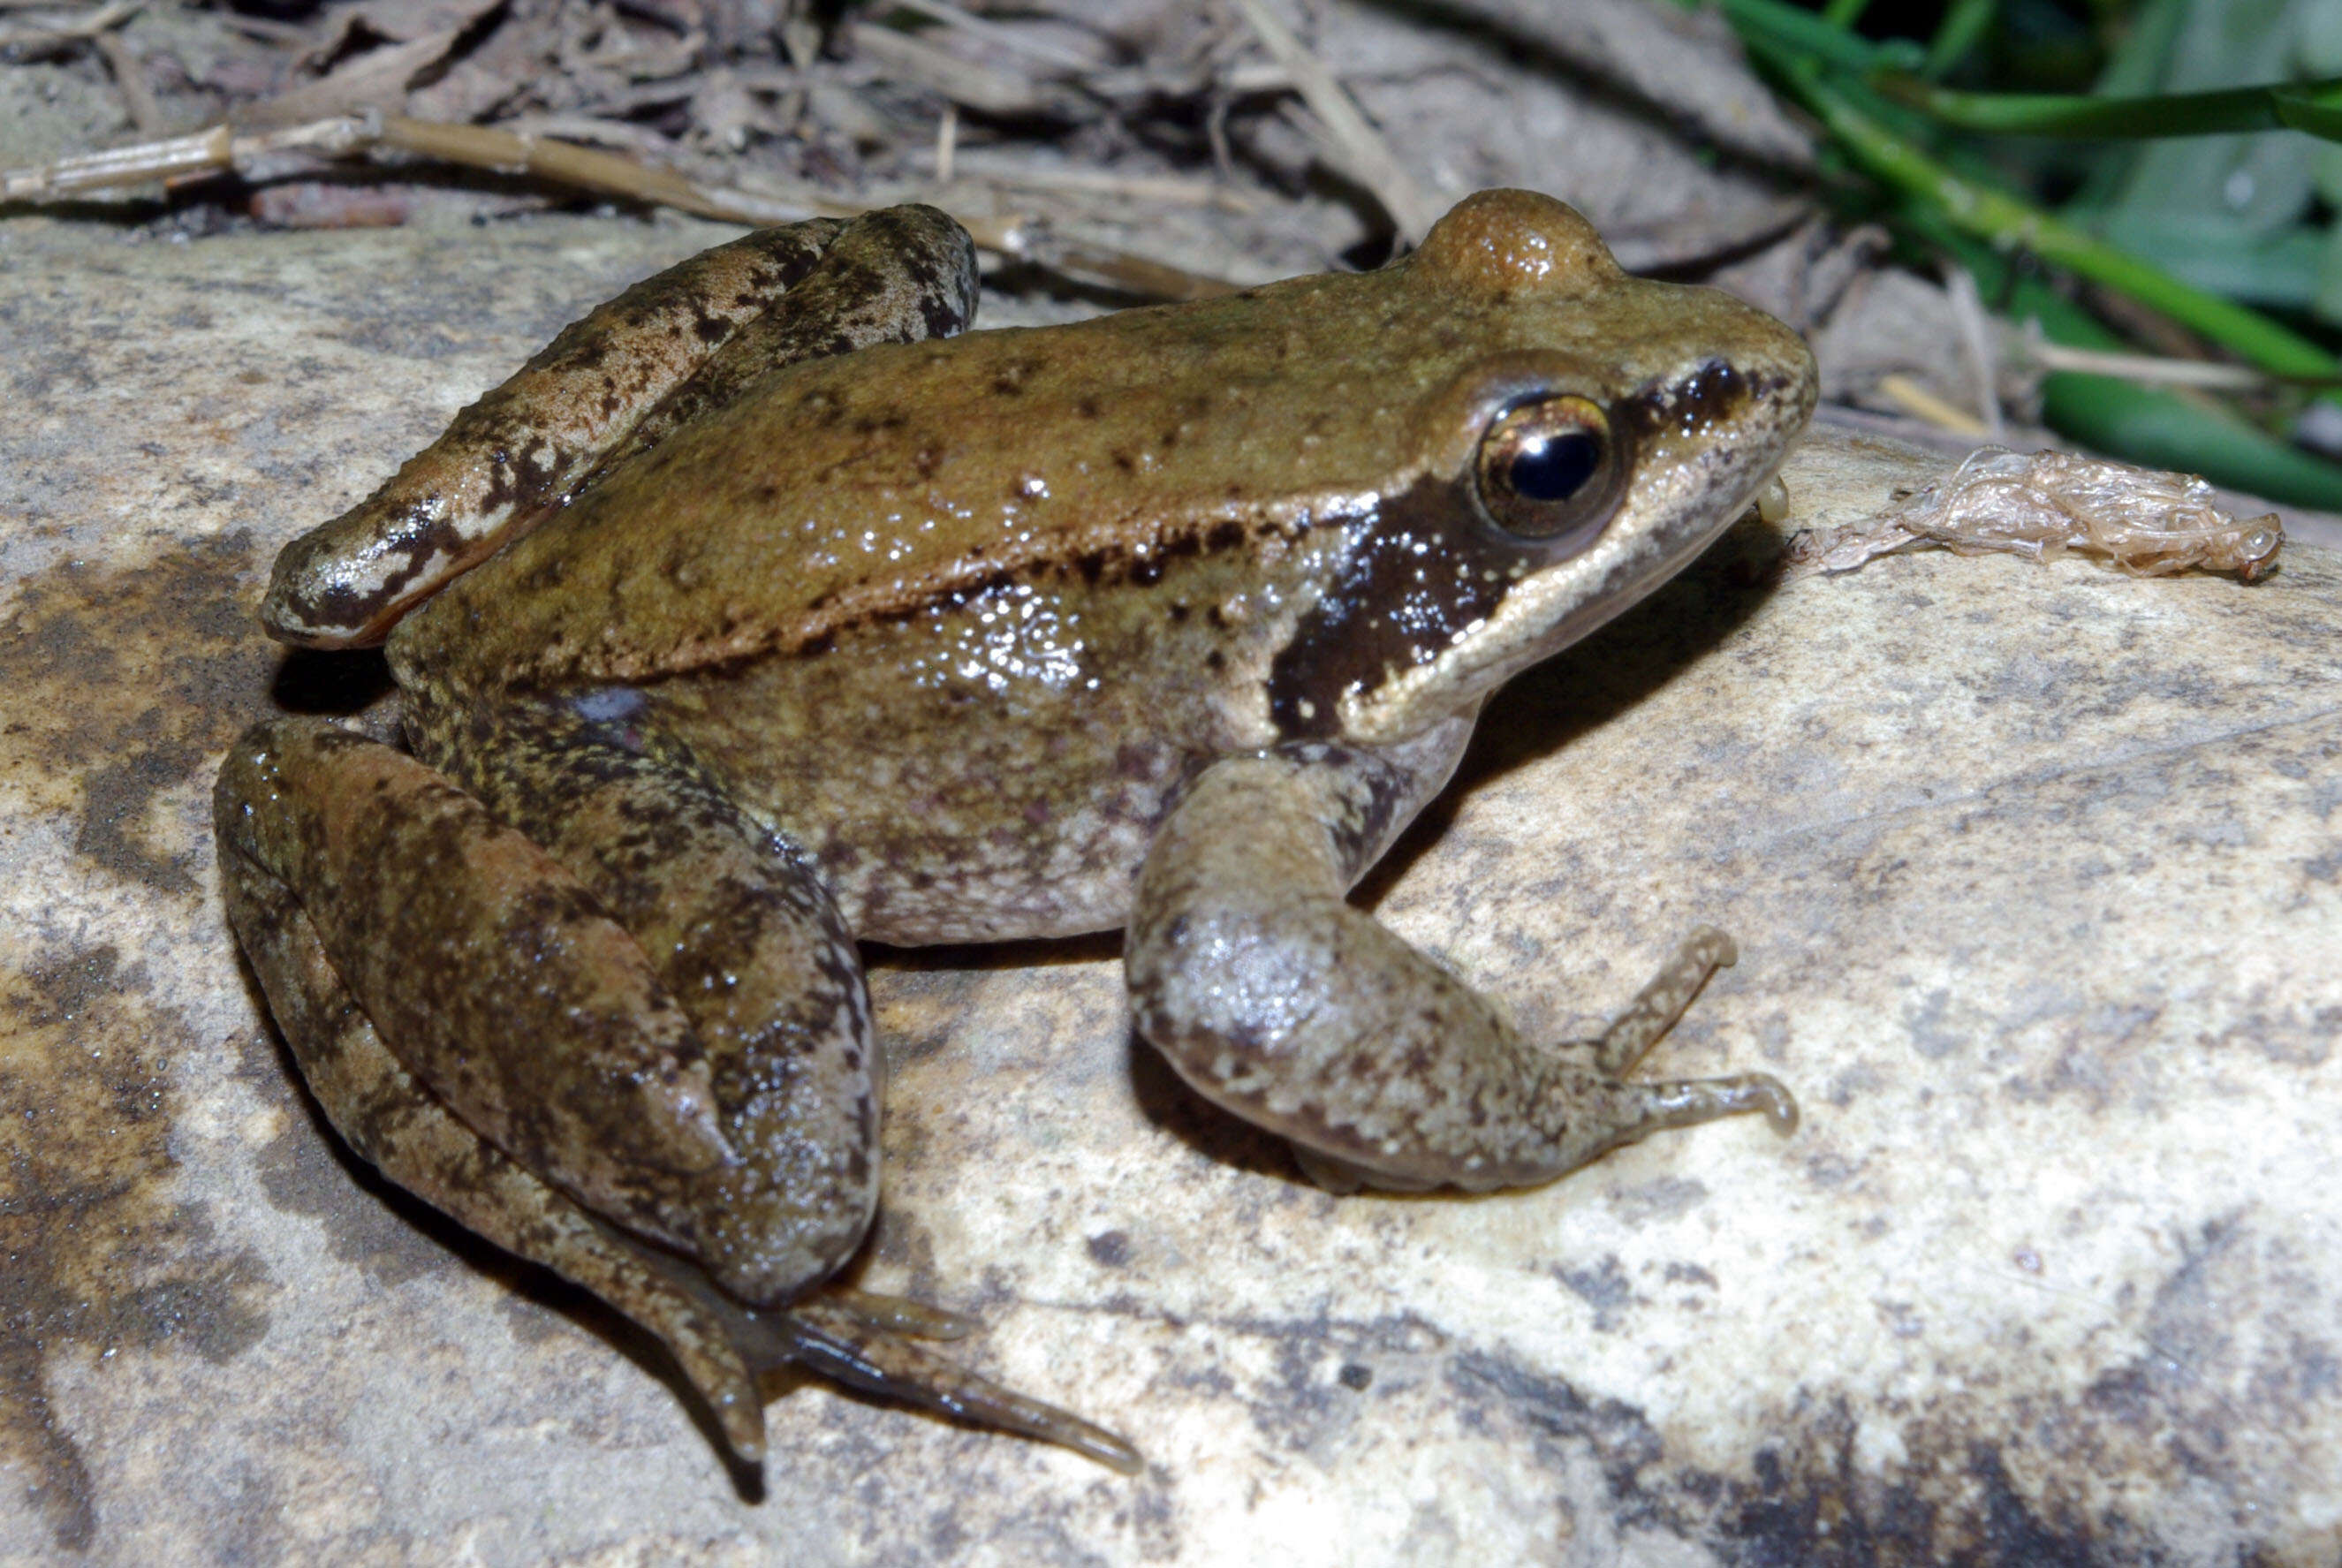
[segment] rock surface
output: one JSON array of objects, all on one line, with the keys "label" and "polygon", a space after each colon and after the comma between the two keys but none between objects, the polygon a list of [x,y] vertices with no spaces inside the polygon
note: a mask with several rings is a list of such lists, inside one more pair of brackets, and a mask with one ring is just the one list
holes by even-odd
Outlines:
[{"label": "rock surface", "polygon": [[[1302,1182],[1282,1148],[1192,1098],[1126,1030],[1112,938],[1023,950],[876,954],[880,1025],[891,1054],[886,1212],[861,1281],[976,1312],[973,1363],[1129,1434],[1151,1462],[1143,1477],[806,1385],[777,1398],[762,1485],[728,1473],[654,1345],[578,1297],[472,1242],[352,1164],[299,1092],[223,925],[206,820],[212,768],[230,734],[268,704],[383,718],[378,664],[282,658],[249,620],[275,547],[347,504],[578,309],[714,232],[556,218],[502,229],[222,237],[174,247],[35,219],[1,225],[0,881],[0,1560],[215,1560],[1443,1563],[2331,1563],[2342,1546],[2342,1075],[2332,1044],[2342,1018],[2342,558],[2302,547],[2264,584],[1923,554],[1784,581],[1753,524],[1640,612],[1517,683],[1491,710],[1464,776],[1360,896],[1546,1032],[1594,1027],[1691,924],[1722,924],[1743,949],[1652,1064],[1669,1076],[1765,1067],[1800,1092],[1807,1124],[1787,1144],[1742,1121],[1651,1141],[1542,1191],[1476,1199],[1331,1198]],[[1944,466],[1909,450],[1826,433],[1792,461],[1793,525],[1846,522]]]}]

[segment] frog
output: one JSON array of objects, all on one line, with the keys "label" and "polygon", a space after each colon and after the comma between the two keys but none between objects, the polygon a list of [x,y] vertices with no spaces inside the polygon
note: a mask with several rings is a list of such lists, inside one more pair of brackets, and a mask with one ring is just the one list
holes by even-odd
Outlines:
[{"label": "frog", "polygon": [[1599,1036],[1533,1040],[1496,1001],[1349,901],[1366,873],[1449,780],[1491,693],[1646,598],[1766,496],[1817,399],[1814,361],[1796,332],[1722,292],[1628,276],[1576,211],[1546,195],[1500,189],[1464,198],[1399,261],[1043,327],[974,331],[976,252],[953,219],[916,205],[755,231],[637,285],[573,325],[359,505],[284,547],[260,608],[269,635],[308,650],[381,647],[401,693],[400,745],[312,715],[266,719],[229,749],[214,796],[224,903],[265,999],[318,1107],[356,1155],[465,1227],[581,1286],[664,1343],[739,1464],[765,1457],[764,1388],[781,1366],[1065,1446],[1126,1472],[1143,1462],[1121,1436],[966,1369],[940,1348],[972,1320],[843,1283],[878,1210],[884,1074],[860,947],[1060,938],[1120,929],[1131,1025],[1199,1096],[1288,1141],[1305,1174],[1340,1192],[1537,1186],[1656,1132],[1753,1113],[1789,1133],[1797,1102],[1770,1074],[1666,1082],[1631,1075],[1735,946],[1702,926]]}]

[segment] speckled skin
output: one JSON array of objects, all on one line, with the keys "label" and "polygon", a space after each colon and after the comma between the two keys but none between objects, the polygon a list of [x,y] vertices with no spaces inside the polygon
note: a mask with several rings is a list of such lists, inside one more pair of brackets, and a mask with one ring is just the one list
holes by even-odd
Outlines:
[{"label": "speckled skin", "polygon": [[[1487,1001],[1343,903],[1346,891],[1448,777],[1489,690],[1628,606],[1694,557],[1766,482],[1812,407],[1813,365],[1794,334],[1722,295],[1626,279],[1577,215],[1543,196],[1496,191],[1460,204],[1409,260],[1371,275],[1305,278],[1225,300],[943,341],[973,306],[965,237],[923,208],[756,236],[646,285],[572,331],[365,505],[286,550],[264,616],[281,637],[320,644],[388,637],[414,758],[302,720],[257,727],[229,757],[216,797],[232,914],[321,1103],[362,1154],[467,1223],[582,1282],[666,1337],[744,1455],[762,1447],[751,1371],[776,1354],[1126,1462],[1116,1440],[934,1363],[878,1319],[808,1295],[856,1245],[875,1204],[879,1066],[854,943],[1010,938],[1125,927],[1136,1023],[1199,1091],[1287,1135],[1328,1180],[1477,1188],[1544,1180],[1649,1131],[1748,1110],[1792,1120],[1787,1093],[1761,1075],[1682,1085],[1621,1081],[1731,948],[1704,933],[1603,1041],[1552,1047],[1520,1041]],[[1516,463],[1498,429],[1520,422],[1596,456],[1564,478]],[[690,269],[734,292],[750,276],[782,295],[769,315],[687,308]]]}]

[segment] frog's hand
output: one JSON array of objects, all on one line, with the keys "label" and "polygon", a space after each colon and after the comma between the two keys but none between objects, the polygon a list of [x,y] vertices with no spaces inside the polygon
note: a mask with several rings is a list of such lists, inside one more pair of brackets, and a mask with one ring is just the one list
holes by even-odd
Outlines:
[{"label": "frog's hand", "polygon": [[221,855],[225,900],[275,1018],[322,1109],[355,1153],[395,1183],[492,1243],[558,1272],[660,1339],[709,1405],[730,1448],[748,1463],[762,1459],[766,1438],[762,1404],[754,1378],[723,1317],[652,1263],[647,1249],[617,1233],[485,1141],[452,1114],[397,1062],[339,979],[308,917],[287,887],[232,848]]},{"label": "frog's hand", "polygon": [[1665,1031],[1721,954],[1710,945],[1679,958],[1601,1040],[1540,1046],[1523,1041],[1488,1000],[1343,900],[1379,843],[1386,802],[1403,784],[1372,754],[1316,744],[1219,762],[1192,784],[1159,831],[1140,877],[1125,954],[1136,1025],[1199,1093],[1293,1141],[1331,1174],[1400,1189],[1453,1185],[1476,1190],[1546,1182],[1651,1132],[1759,1111],[1782,1127],[1793,1114],[1785,1090],[1760,1074],[1703,1082],[1628,1083],[1618,1075]]},{"label": "frog's hand", "polygon": [[550,515],[613,463],[652,444],[686,420],[728,402],[766,370],[873,345],[954,335],[973,318],[976,287],[972,242],[949,217],[930,208],[905,205],[842,224],[826,218],[766,229],[701,254],[631,288],[568,328],[510,379],[460,413],[445,434],[364,503],[288,544],[279,555],[261,618],[272,636],[300,646],[354,647],[378,644],[406,611]]}]

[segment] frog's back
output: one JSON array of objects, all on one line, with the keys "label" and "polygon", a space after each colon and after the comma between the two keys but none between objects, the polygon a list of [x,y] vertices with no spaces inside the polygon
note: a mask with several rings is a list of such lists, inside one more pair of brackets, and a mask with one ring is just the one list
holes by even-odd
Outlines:
[{"label": "frog's back", "polygon": [[404,622],[389,644],[419,746],[455,764],[502,692],[607,725],[629,746],[664,736],[812,858],[857,934],[899,944],[1061,934],[1116,925],[1154,831],[1186,781],[1213,757],[1306,736],[1370,744],[1426,793],[1446,777],[1486,687],[1551,646],[1543,536],[1515,538],[1473,506],[1475,454],[1515,386],[1566,389],[1632,428],[1633,525],[1570,582],[1593,624],[1706,538],[1805,415],[1811,366],[1787,331],[1717,294],[1626,279],[1580,218],[1550,200],[1516,192],[1476,196],[1445,219],[1415,258],[1375,274],[1301,279],[1223,300],[863,352],[774,372],[736,404],[678,431]]},{"label": "frog's back", "polygon": [[1065,326],[975,333],[947,341],[882,347],[778,371],[735,407],[698,423],[602,482],[557,518],[445,592],[401,634],[401,663],[456,674],[468,687],[635,682],[827,644],[856,625],[927,613],[1006,573],[1125,574],[1167,554],[1280,550],[1297,529],[1401,489],[1422,461],[1412,419],[1426,396],[1489,355],[1533,345],[1616,365],[1637,309],[1680,311],[1685,292],[1626,281],[1580,220],[1555,204],[1509,192],[1561,231],[1550,285],[1516,294],[1416,258],[1374,274],[1304,278],[1208,303],[1133,311]]}]

